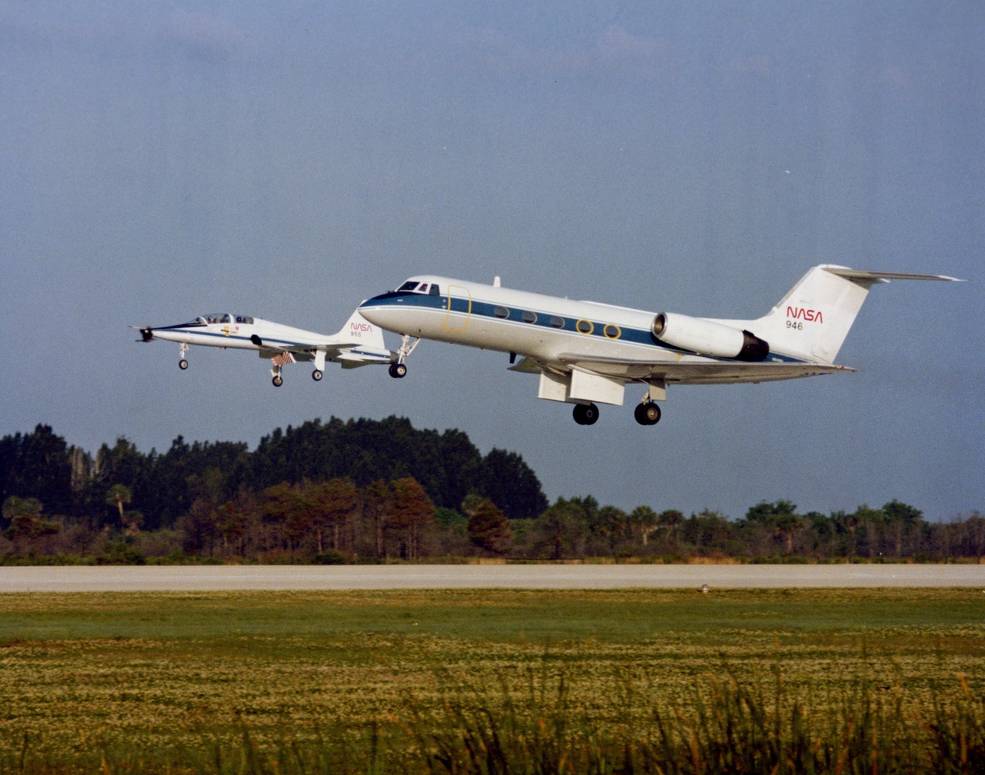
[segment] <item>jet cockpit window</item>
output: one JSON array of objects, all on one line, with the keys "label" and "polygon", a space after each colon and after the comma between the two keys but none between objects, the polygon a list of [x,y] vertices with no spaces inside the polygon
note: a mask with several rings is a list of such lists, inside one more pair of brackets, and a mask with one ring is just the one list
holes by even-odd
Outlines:
[{"label": "jet cockpit window", "polygon": [[221,322],[224,323],[232,323],[233,319],[231,315],[229,314],[223,314]]},{"label": "jet cockpit window", "polygon": [[416,281],[407,281],[397,289],[398,292],[405,291],[411,291],[415,290],[418,284]]},{"label": "jet cockpit window", "polygon": [[430,295],[435,296],[440,296],[440,291],[438,284],[432,284],[430,290]]},{"label": "jet cockpit window", "polygon": [[429,289],[429,283],[423,283],[418,287],[417,291],[423,294],[423,293],[427,293]]}]

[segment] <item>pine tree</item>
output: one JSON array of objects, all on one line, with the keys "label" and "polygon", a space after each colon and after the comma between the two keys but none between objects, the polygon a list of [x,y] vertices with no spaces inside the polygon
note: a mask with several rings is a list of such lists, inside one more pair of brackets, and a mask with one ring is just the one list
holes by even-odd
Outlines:
[{"label": "pine tree", "polygon": [[468,528],[469,537],[473,544],[481,549],[496,555],[503,555],[509,550],[512,544],[512,531],[508,518],[490,499],[480,499],[475,505],[470,504]]}]

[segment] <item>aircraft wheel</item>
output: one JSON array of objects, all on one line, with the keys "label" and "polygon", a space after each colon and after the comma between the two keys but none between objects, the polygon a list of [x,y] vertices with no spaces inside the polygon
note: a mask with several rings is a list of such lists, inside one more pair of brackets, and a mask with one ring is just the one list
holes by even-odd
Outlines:
[{"label": "aircraft wheel", "polygon": [[183,370],[187,369],[189,365],[187,360],[185,359],[180,359],[178,363],[179,369]]},{"label": "aircraft wheel", "polygon": [[405,377],[407,373],[407,368],[405,364],[401,363],[392,363],[389,368],[389,373],[391,377],[399,379]]},{"label": "aircraft wheel", "polygon": [[281,375],[277,375],[272,378],[272,384],[276,387],[280,387],[283,383],[283,379]]},{"label": "aircraft wheel", "polygon": [[323,376],[323,372],[319,369],[315,369],[312,373],[312,379],[317,382],[322,380]]},{"label": "aircraft wheel", "polygon": [[634,411],[634,416],[637,422],[642,425],[654,425],[660,421],[662,413],[659,407],[655,402],[647,401],[638,405]]},{"label": "aircraft wheel", "polygon": [[599,414],[598,407],[592,403],[590,404],[578,404],[574,407],[573,416],[576,422],[581,425],[592,425],[598,420]]}]

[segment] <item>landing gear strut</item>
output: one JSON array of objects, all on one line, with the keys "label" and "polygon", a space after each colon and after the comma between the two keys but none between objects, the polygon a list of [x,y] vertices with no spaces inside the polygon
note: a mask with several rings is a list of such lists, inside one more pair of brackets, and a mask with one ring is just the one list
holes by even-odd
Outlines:
[{"label": "landing gear strut", "polygon": [[655,425],[660,421],[662,414],[660,407],[653,401],[646,400],[638,405],[634,411],[634,416],[637,422],[642,425]]},{"label": "landing gear strut", "polygon": [[186,357],[188,350],[188,343],[180,343],[179,348],[179,359],[178,363],[179,369],[183,370],[187,369],[189,365]]},{"label": "landing gear strut", "polygon": [[597,422],[599,415],[598,407],[593,403],[587,404],[576,404],[573,410],[573,416],[576,423],[580,425],[592,425]]},{"label": "landing gear strut", "polygon": [[404,361],[409,357],[420,342],[420,338],[411,337],[405,333],[402,337],[401,345],[397,353],[397,360],[389,365],[389,375],[394,378],[399,379],[405,377],[407,373],[407,368]]}]

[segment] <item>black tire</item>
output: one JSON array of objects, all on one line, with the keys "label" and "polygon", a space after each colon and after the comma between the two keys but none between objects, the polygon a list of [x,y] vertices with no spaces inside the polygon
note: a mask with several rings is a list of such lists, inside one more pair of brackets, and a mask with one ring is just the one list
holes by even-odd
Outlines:
[{"label": "black tire", "polygon": [[598,421],[599,414],[598,407],[593,404],[578,404],[574,407],[573,416],[576,422],[580,425],[591,425]]},{"label": "black tire", "polygon": [[323,376],[323,372],[319,369],[315,369],[312,373],[312,379],[317,382],[322,380]]},{"label": "black tire", "polygon": [[180,359],[178,363],[179,369],[183,370],[187,369],[189,365],[187,360],[182,358],[183,359]]},{"label": "black tire", "polygon": [[277,375],[272,378],[272,384],[276,387],[280,387],[283,383],[283,378],[279,375]]},{"label": "black tire", "polygon": [[392,363],[389,368],[389,373],[391,377],[398,379],[405,377],[407,373],[407,368],[405,364],[399,363]]},{"label": "black tire", "polygon": [[634,417],[639,424],[647,426],[656,424],[661,419],[661,411],[658,405],[653,402],[643,402],[636,407],[634,411]]}]

